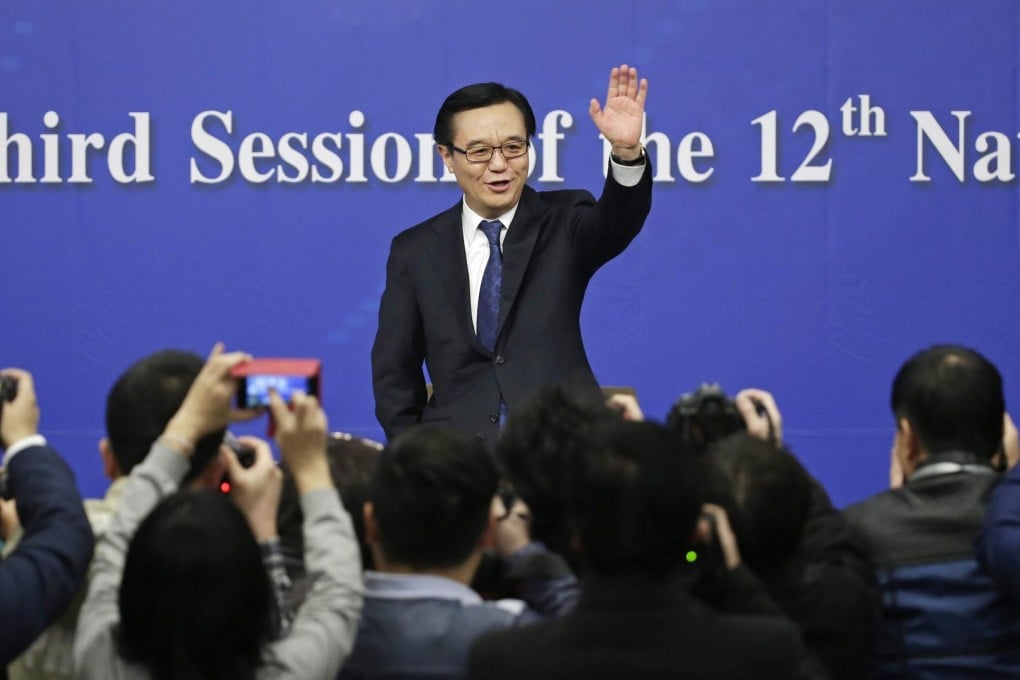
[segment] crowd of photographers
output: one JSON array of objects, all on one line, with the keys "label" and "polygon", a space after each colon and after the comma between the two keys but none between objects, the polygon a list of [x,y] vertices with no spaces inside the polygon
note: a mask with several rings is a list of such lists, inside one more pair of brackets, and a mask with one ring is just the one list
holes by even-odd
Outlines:
[{"label": "crowd of photographers", "polygon": [[267,441],[229,435],[228,424],[261,414],[234,409],[235,369],[251,357],[216,346],[206,360],[187,352],[163,351],[137,361],[115,381],[108,398],[100,458],[112,483],[104,499],[81,501],[69,468],[39,433],[39,407],[31,374],[14,368],[0,371],[0,443],[4,447],[0,523],[5,555],[0,565],[0,659],[9,678],[320,678],[365,679],[690,677],[695,678],[983,678],[1020,676],[1020,448],[996,366],[968,347],[936,345],[908,358],[893,380],[891,403],[895,427],[888,488],[840,512],[783,441],[783,419],[771,393],[747,388],[731,399],[712,385],[682,397],[661,424],[645,418],[633,396],[593,402],[553,386],[513,411],[493,450],[431,425],[411,429],[386,446],[329,431],[326,415],[314,396],[296,393],[288,404],[273,392],[269,407],[281,460],[278,465]]}]

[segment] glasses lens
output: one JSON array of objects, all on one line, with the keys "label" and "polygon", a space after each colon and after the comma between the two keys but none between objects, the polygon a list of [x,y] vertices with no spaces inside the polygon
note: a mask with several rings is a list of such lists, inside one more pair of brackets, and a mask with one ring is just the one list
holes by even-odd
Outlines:
[{"label": "glasses lens", "polygon": [[505,158],[511,158],[518,157],[526,153],[528,146],[526,142],[518,141],[514,141],[502,145],[502,152]]},{"label": "glasses lens", "polygon": [[475,147],[469,148],[465,151],[465,155],[468,160],[474,162],[484,162],[490,160],[494,148],[486,146],[482,146],[480,147]]}]

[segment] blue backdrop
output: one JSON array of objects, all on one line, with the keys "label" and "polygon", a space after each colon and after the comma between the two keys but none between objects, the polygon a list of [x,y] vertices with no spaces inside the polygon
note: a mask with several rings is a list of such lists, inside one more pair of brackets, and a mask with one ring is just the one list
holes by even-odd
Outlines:
[{"label": "blue backdrop", "polygon": [[533,186],[600,188],[603,170],[601,142],[586,113],[590,96],[603,97],[609,67],[625,61],[650,80],[646,131],[657,174],[652,214],[638,240],[595,278],[582,316],[590,358],[601,383],[634,386],[648,414],[662,416],[676,396],[708,380],[730,391],[757,385],[777,394],[791,445],[842,505],[884,486],[893,427],[887,392],[896,367],[913,351],[941,340],[971,344],[1001,366],[1012,401],[1017,373],[1017,199],[1013,150],[1017,141],[1017,34],[1020,6],[1011,0],[867,2],[829,0],[519,1],[511,5],[464,0],[342,0],[55,4],[6,0],[0,8],[0,364],[23,366],[36,374],[46,436],[74,463],[83,492],[97,496],[105,487],[94,444],[103,433],[104,396],[117,375],[134,359],[162,347],[180,347],[205,354],[216,339],[262,356],[311,356],[324,361],[324,400],[333,427],[377,438],[368,361],[389,241],[396,233],[459,200],[456,184],[443,180],[427,134],[444,95],[469,81],[498,80],[524,90],[548,132],[537,143]]}]

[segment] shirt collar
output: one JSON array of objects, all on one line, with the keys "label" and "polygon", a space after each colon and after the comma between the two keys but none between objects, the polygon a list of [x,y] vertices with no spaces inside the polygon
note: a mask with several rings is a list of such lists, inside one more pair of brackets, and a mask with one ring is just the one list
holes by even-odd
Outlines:
[{"label": "shirt collar", "polygon": [[444,577],[420,574],[396,574],[373,571],[366,571],[364,577],[366,596],[382,599],[435,599],[454,600],[466,605],[482,603],[482,599],[474,590],[459,582]]},{"label": "shirt collar", "polygon": [[[473,241],[479,233],[478,228],[479,223],[485,220],[468,206],[466,198],[462,200],[462,226],[465,245],[465,249],[470,248]],[[510,210],[495,218],[503,224],[504,229],[508,229],[515,215],[519,205],[519,201]],[[484,234],[481,235],[484,241]]]}]

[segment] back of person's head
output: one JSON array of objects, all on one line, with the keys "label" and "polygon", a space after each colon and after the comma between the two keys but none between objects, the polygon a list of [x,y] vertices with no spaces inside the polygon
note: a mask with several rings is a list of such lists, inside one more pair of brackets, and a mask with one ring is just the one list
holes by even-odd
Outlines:
[{"label": "back of person's head", "polygon": [[925,451],[930,455],[951,451],[964,451],[990,461],[1002,445],[1005,404],[1001,374],[990,361],[974,350],[956,345],[939,345],[914,354],[900,369],[893,382],[891,405],[898,422],[903,417],[909,422]]},{"label": "back of person's head", "polygon": [[759,570],[776,566],[791,556],[799,543],[810,511],[812,481],[807,471],[789,451],[741,432],[725,438],[715,444],[711,453],[712,461],[729,479],[737,513],[731,520],[736,532],[742,558],[752,569]]},{"label": "back of person's head", "polygon": [[272,634],[272,593],[259,548],[242,513],[226,495],[215,491],[180,491],[162,500],[141,523],[129,546],[119,593],[120,622],[118,634],[120,654],[127,660],[143,666],[156,679],[209,678],[254,678],[262,647]]},{"label": "back of person's head", "polygon": [[600,423],[592,429],[591,449],[569,460],[567,479],[567,513],[580,542],[585,564],[593,573],[602,575],[641,574],[658,577],[667,575],[679,568],[686,548],[692,545],[703,501],[702,482],[703,457],[680,455],[677,437],[661,425],[649,422],[620,421]]},{"label": "back of person's head", "polygon": [[607,407],[603,402],[585,398],[569,388],[557,386],[544,389],[515,409],[496,443],[496,456],[504,474],[513,485],[516,492],[529,508],[532,517],[531,534],[534,539],[543,542],[553,551],[564,554],[568,551],[570,532],[563,512],[563,490],[566,460],[577,452],[587,450],[589,446],[587,433],[593,424],[609,420],[620,420],[619,414]]},{"label": "back of person's head", "polygon": [[369,495],[378,532],[378,546],[388,562],[420,570],[455,567],[463,563],[473,554],[489,523],[492,503],[498,484],[498,477],[494,462],[481,444],[451,431],[429,426],[420,426],[401,434],[384,449],[378,460]]},{"label": "back of person's head", "polygon": [[[111,389],[107,398],[106,417],[107,434],[120,474],[128,475],[133,467],[143,460],[183,401],[191,385],[205,362],[198,354],[175,350],[163,350],[143,358],[132,365],[120,376]],[[199,474],[218,453],[225,431],[221,429],[203,437],[196,444],[189,472],[183,483],[187,484]]]},{"label": "back of person's head", "polygon": [[448,147],[453,145],[455,133],[453,120],[456,114],[461,112],[509,102],[521,112],[528,138],[532,137],[536,130],[536,120],[532,107],[524,95],[517,90],[494,82],[467,85],[450,94],[443,103],[437,115],[433,135],[436,143]]},{"label": "back of person's head", "polygon": [[[327,456],[332,482],[339,492],[344,506],[350,515],[361,550],[363,569],[373,569],[372,556],[365,543],[364,503],[369,500],[369,487],[383,446],[376,442],[342,433],[332,433],[327,441]],[[304,549],[303,532],[303,514],[295,481],[285,465],[283,482],[278,512],[277,526],[288,571],[293,576],[302,574]]]}]

